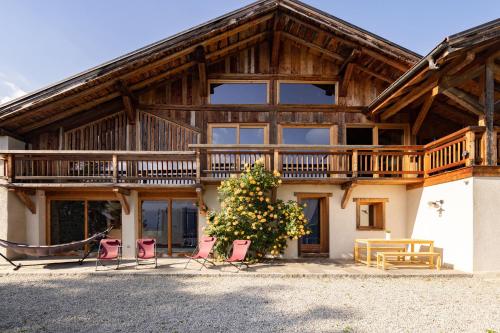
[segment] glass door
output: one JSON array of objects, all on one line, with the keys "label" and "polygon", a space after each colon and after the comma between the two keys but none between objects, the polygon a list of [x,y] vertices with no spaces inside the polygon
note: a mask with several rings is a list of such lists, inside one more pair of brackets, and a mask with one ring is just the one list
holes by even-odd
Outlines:
[{"label": "glass door", "polygon": [[170,255],[174,253],[191,253],[196,247],[198,240],[198,210],[193,199],[175,199],[168,198],[161,200],[141,200],[141,238],[156,238],[158,251]]},{"label": "glass door", "polygon": [[307,226],[311,232],[309,235],[303,236],[300,240],[299,249],[300,255],[315,254],[328,254],[328,218],[327,197],[322,197],[318,196],[316,197],[305,197],[299,198],[300,202],[307,205],[304,209],[304,213],[308,221]]},{"label": "glass door", "polygon": [[158,251],[163,252],[167,251],[169,243],[169,230],[168,226],[169,206],[169,201],[151,200],[142,200],[141,214],[142,234],[141,238],[152,238],[156,239]]}]

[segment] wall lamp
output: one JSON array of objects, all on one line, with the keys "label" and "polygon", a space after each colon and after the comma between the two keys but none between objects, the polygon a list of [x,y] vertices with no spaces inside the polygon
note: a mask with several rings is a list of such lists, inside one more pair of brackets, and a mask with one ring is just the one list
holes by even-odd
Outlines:
[{"label": "wall lamp", "polygon": [[442,217],[442,213],[445,211],[442,207],[444,203],[444,200],[438,200],[434,201],[429,201],[428,203],[429,207],[434,208],[436,209],[439,215],[439,217]]}]

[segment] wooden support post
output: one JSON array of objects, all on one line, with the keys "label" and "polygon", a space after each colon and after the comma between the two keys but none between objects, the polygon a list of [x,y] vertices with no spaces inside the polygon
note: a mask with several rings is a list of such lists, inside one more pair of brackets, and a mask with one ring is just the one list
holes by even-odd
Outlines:
[{"label": "wooden support post", "polygon": [[496,137],[494,130],[494,103],[495,105],[494,96],[494,83],[494,75],[492,65],[493,59],[487,62],[485,67],[484,84],[484,113],[486,130],[485,134],[486,138],[485,147],[486,161],[486,165],[492,166],[497,164],[497,151],[496,146],[497,142]]},{"label": "wooden support post", "polygon": [[112,157],[112,173],[113,183],[117,183],[118,181],[118,158],[116,154],[113,154]]},{"label": "wooden support post", "polygon": [[200,148],[196,148],[196,182],[197,184],[201,184],[201,167],[202,169],[201,162],[201,155]]},{"label": "wooden support post", "polygon": [[203,187],[200,183],[196,188],[196,192],[198,204],[198,207],[201,215],[206,215],[208,209],[203,199]]},{"label": "wooden support post", "polygon": [[32,214],[36,214],[36,205],[31,198],[30,195],[35,195],[37,191],[30,191],[19,189],[10,189],[10,191],[14,191],[14,192],[24,205],[29,209]]},{"label": "wooden support post", "polygon": [[352,159],[351,163],[352,167],[352,176],[353,178],[357,177],[358,169],[358,152],[357,150],[353,150],[352,155]]},{"label": "wooden support post", "polygon": [[130,191],[125,189],[120,188],[117,188],[113,189],[113,193],[114,192],[122,207],[123,212],[127,215],[131,214],[130,213],[130,206],[128,201],[126,197],[130,195]]},{"label": "wooden support post", "polygon": [[272,38],[271,62],[271,68],[273,73],[278,73],[279,59],[280,50],[281,38],[281,32],[279,31],[274,31]]},{"label": "wooden support post", "polygon": [[468,157],[466,161],[466,166],[471,166],[475,165],[476,157],[476,141],[475,132],[471,131],[470,131],[466,133],[466,148],[465,148],[468,153]]},{"label": "wooden support post", "polygon": [[342,190],[344,190],[344,194],[341,201],[341,208],[344,209],[346,208],[351,196],[352,192],[354,188],[357,184],[354,182],[352,181],[342,185]]},{"label": "wooden support post", "polygon": [[279,159],[279,150],[276,148],[274,148],[273,151],[273,169],[276,170],[281,173]]},{"label": "wooden support post", "polygon": [[430,154],[426,152],[424,155],[424,178],[427,178],[429,175],[429,171],[431,167],[431,156]]},{"label": "wooden support post", "polygon": [[6,174],[8,183],[13,183],[15,179],[15,160],[12,154],[8,154],[6,159],[5,162],[7,163],[6,168]]}]

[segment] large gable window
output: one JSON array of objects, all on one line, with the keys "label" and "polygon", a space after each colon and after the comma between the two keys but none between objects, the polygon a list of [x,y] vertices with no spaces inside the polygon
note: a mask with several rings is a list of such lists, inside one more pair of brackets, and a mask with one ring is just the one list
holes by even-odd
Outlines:
[{"label": "large gable window", "polygon": [[245,82],[217,81],[210,81],[209,88],[210,104],[268,104],[268,85],[267,81]]},{"label": "large gable window", "polygon": [[332,105],[336,103],[336,83],[318,82],[291,82],[281,81],[279,84],[279,104],[293,104],[316,105]]},{"label": "large gable window", "polygon": [[210,142],[213,144],[263,144],[267,143],[267,125],[220,124],[211,124],[209,127]]},{"label": "large gable window", "polygon": [[317,145],[329,145],[331,142],[331,127],[283,127],[282,130],[282,136],[281,140],[283,144],[294,144]]}]

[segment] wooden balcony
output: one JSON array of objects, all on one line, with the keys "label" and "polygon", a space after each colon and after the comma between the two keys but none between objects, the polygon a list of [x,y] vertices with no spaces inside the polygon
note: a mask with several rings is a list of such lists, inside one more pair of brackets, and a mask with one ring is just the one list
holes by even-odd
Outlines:
[{"label": "wooden balcony", "polygon": [[[262,160],[268,170],[278,170],[285,183],[345,183],[354,179],[368,182],[409,184],[422,182],[426,179],[458,170],[485,165],[485,127],[469,127],[425,145],[405,146],[360,146],[258,145],[219,145],[197,144],[190,145],[191,151],[173,152],[131,151],[53,151],[29,150],[7,151],[0,152],[3,160],[3,180],[5,184],[13,186],[36,187],[49,187],[74,186],[78,187],[107,186],[142,187],[160,186],[195,186],[201,183],[217,182],[234,174],[240,173],[246,165],[252,165],[258,160]],[[497,144],[494,151],[494,160],[498,163],[487,167],[495,167],[500,164]],[[498,137],[494,131],[494,142],[498,144]],[[493,168],[494,173],[500,175],[497,169]]]}]

